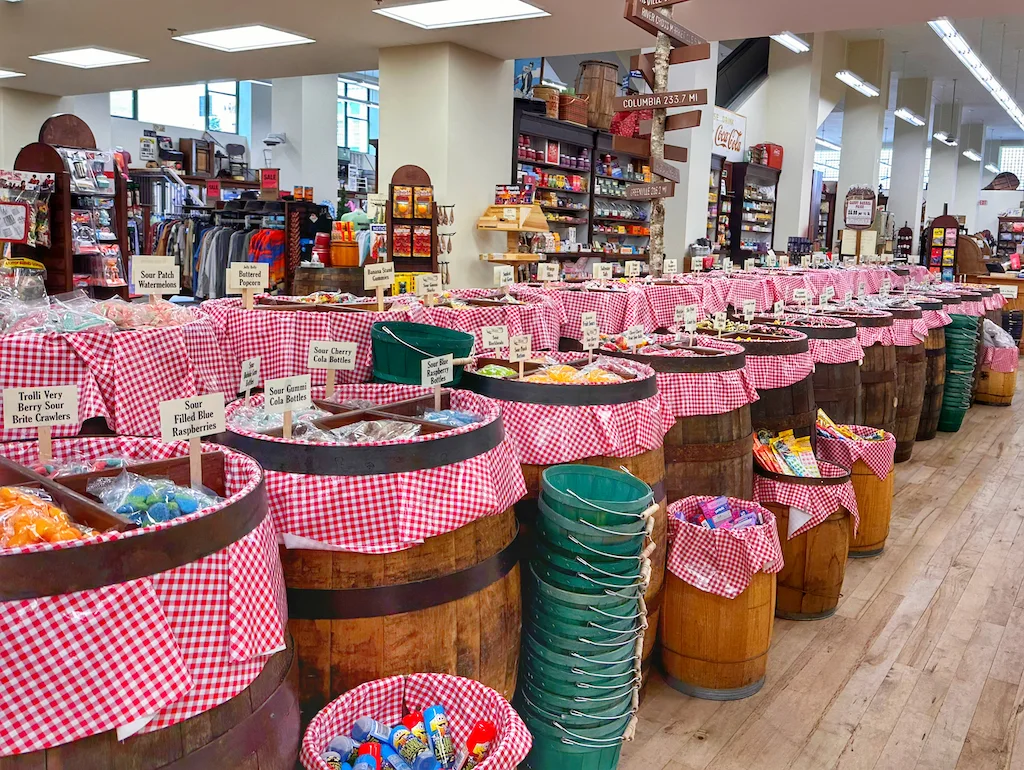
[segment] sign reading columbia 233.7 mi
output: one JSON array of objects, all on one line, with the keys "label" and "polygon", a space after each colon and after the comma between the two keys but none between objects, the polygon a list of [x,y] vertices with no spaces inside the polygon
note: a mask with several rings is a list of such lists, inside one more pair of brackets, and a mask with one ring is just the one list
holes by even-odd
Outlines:
[{"label": "sign reading columbia 233.7 mi", "polygon": [[236,293],[245,290],[266,290],[269,286],[269,263],[231,262],[227,272],[227,288],[229,293]]},{"label": "sign reading columbia 233.7 mi", "polygon": [[637,94],[620,97],[616,97],[613,101],[613,111],[636,111],[669,108],[676,108],[707,105],[708,93],[707,89],[692,90],[646,94]]},{"label": "sign reading columbia 233.7 mi", "polygon": [[219,433],[225,431],[225,408],[224,395],[220,393],[161,402],[159,408],[162,442],[169,443]]},{"label": "sign reading columbia 233.7 mi", "polygon": [[654,183],[636,184],[626,186],[626,198],[630,200],[649,200],[657,198],[666,198],[674,196],[675,188],[675,183],[671,182],[658,182]]},{"label": "sign reading columbia 233.7 mi", "polygon": [[75,385],[34,388],[8,388],[3,391],[4,428],[8,430],[13,429],[42,427],[65,424],[77,424],[79,419],[78,408],[78,391]]},{"label": "sign reading columbia 233.7 mi", "polygon": [[624,18],[653,35],[663,32],[672,40],[674,45],[682,46],[699,45],[707,42],[702,38],[653,8],[642,0],[628,0],[625,7]]},{"label": "sign reading columbia 233.7 mi", "polygon": [[180,266],[175,264],[175,258],[171,256],[151,256],[137,255],[132,257],[132,282],[135,286],[136,292],[140,294],[176,294],[180,289]]}]

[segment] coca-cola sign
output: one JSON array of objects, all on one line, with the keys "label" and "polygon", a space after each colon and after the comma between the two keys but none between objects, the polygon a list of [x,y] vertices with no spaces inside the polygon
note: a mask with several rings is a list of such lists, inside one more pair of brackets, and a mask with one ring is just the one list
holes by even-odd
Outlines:
[{"label": "coca-cola sign", "polygon": [[716,106],[714,112],[713,153],[720,156],[731,162],[742,162],[746,145],[746,118],[736,113]]}]

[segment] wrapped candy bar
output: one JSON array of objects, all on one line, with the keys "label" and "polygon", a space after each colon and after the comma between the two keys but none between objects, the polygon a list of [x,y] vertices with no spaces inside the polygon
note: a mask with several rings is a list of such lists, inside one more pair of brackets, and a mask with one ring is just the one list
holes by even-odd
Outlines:
[{"label": "wrapped candy bar", "polygon": [[848,426],[835,423],[823,410],[818,409],[816,427],[819,436],[841,440],[860,442],[861,441],[886,441],[886,432],[877,429],[873,432],[863,436],[855,433]]},{"label": "wrapped candy bar", "polygon": [[90,529],[72,522],[66,512],[55,506],[49,496],[39,490],[16,487],[1,487],[0,492],[0,547],[9,548],[45,543],[53,543],[81,539],[96,534]]},{"label": "wrapped candy bar", "polygon": [[126,471],[115,477],[98,478],[90,481],[87,487],[87,491],[116,513],[123,515],[139,526],[146,526],[167,521],[212,507],[223,500],[211,491],[179,486],[167,479],[148,479],[137,474]]}]

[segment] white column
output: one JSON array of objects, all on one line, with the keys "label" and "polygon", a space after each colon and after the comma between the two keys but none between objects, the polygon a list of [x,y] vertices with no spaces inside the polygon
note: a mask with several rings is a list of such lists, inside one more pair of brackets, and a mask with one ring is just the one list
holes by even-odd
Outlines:
[{"label": "white column", "polygon": [[983,156],[984,125],[980,123],[964,123],[960,129],[960,147],[961,154],[958,160],[957,181],[955,203],[955,210],[951,209],[951,213],[966,216],[966,226],[969,233],[974,233],[978,215],[978,204],[980,197],[983,162],[973,161],[963,155],[963,151],[973,149]]},{"label": "white column", "polygon": [[[59,111],[74,114],[88,124],[96,140],[96,146],[101,149],[108,149],[113,146],[112,129],[112,117],[110,113],[110,92],[73,96],[60,98]],[[137,159],[138,153],[137,146],[125,148]]]},{"label": "white column", "polygon": [[816,233],[808,233],[811,201],[816,127],[820,96],[822,68],[825,56],[824,35],[815,35],[810,53],[797,54],[772,40],[770,52],[767,99],[768,106],[765,134],[769,141],[782,145],[784,152],[783,170],[780,175],[776,208],[774,248],[783,252],[787,249],[789,236],[814,237]]},{"label": "white column", "polygon": [[885,115],[889,100],[889,78],[888,55],[883,41],[870,40],[850,43],[847,52],[847,68],[880,89],[880,97],[867,97],[849,87],[845,88],[845,98],[840,169],[837,191],[837,203],[836,230],[844,228],[842,212],[848,190],[853,186],[867,186],[877,192]]},{"label": "white column", "polygon": [[[280,168],[280,184],[283,191],[298,185],[314,187],[314,202],[328,201],[337,206],[338,194],[337,157],[337,74],[274,79],[273,83],[271,130],[275,133],[286,133],[287,143],[273,148],[273,165]],[[262,162],[263,135],[253,137],[252,153]]]},{"label": "white column", "polygon": [[932,81],[927,78],[899,80],[896,106],[908,109],[924,119],[925,124],[919,127],[911,125],[899,118],[895,118],[890,190],[888,210],[893,213],[897,230],[906,224],[914,231],[912,254],[917,255],[919,251],[919,237],[921,225],[921,212],[924,199],[924,176],[926,153],[932,130]]},{"label": "white column", "polygon": [[506,250],[506,235],[476,231],[475,224],[493,198],[495,184],[508,184],[514,141],[511,132],[513,105],[513,64],[449,43],[381,49],[379,57],[380,85],[380,141],[378,167],[380,193],[386,193],[393,173],[401,166],[409,164],[420,166],[429,174],[434,186],[435,198],[440,204],[456,206],[456,233],[452,253],[447,255],[453,287],[489,286],[493,280],[492,266],[479,260],[479,254]]},{"label": "white column", "polygon": [[[943,214],[944,207],[948,204],[950,214],[956,214],[955,207],[958,168],[961,151],[960,147],[949,147],[934,137],[931,143],[931,161],[927,194],[926,219],[932,219]],[[947,104],[936,106],[933,131],[956,132],[960,124],[960,106]]]},{"label": "white column", "polygon": [[46,118],[60,111],[60,97],[32,92],[13,89],[0,88],[0,168],[13,169],[15,159],[23,146],[38,140],[39,129]]},{"label": "white column", "polygon": [[703,112],[700,127],[666,132],[666,144],[688,148],[688,159],[685,164],[673,163],[681,172],[681,181],[676,186],[675,196],[665,200],[665,256],[682,259],[689,245],[698,239],[707,237],[707,220],[709,201],[709,183],[713,142],[713,107],[716,97],[718,42],[711,43],[711,56],[708,60],[672,66],[669,70],[669,92],[706,88],[708,92],[708,105],[697,109]]}]

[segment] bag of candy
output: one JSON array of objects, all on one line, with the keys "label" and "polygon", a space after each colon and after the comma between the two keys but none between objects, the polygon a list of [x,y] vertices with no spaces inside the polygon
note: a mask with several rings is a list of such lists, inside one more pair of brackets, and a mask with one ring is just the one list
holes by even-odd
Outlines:
[{"label": "bag of candy", "polygon": [[167,479],[150,479],[125,470],[119,476],[93,479],[88,483],[87,491],[116,513],[123,515],[139,526],[146,526],[170,520],[212,507],[224,500],[207,488],[197,489],[179,486]]}]

